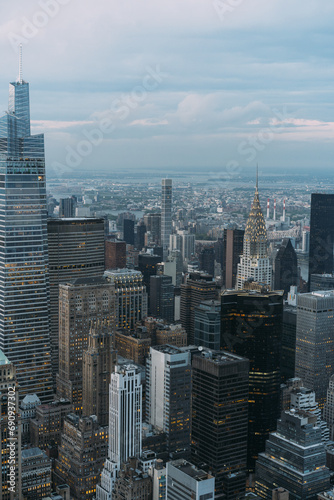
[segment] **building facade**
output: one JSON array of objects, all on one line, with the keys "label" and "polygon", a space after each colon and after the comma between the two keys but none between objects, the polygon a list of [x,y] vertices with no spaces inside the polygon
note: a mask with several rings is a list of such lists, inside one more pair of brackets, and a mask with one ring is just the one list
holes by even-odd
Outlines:
[{"label": "building facade", "polygon": [[243,252],[243,248],[244,230],[236,229],[224,229],[223,245],[222,258],[222,276],[223,286],[227,289],[234,289],[236,285],[237,269],[238,264],[241,256]]},{"label": "building facade", "polygon": [[221,341],[220,337],[221,323],[221,301],[213,300],[211,301],[202,301],[195,309],[194,341],[195,345],[210,348],[208,349],[219,350]]},{"label": "building facade", "polygon": [[284,238],[281,246],[279,249],[274,261],[274,290],[284,290],[284,298],[287,298],[289,291],[291,286],[299,286],[299,280],[297,260],[297,256],[289,238]]},{"label": "building facade", "polygon": [[215,498],[215,480],[211,475],[184,460],[180,459],[178,460],[167,462],[167,481],[166,500],[178,500],[182,499],[203,500],[210,500]]},{"label": "building facade", "polygon": [[172,179],[162,179],[162,192],[161,215],[161,243],[163,247],[163,260],[167,259],[169,248],[169,240],[172,233]]},{"label": "building facade", "polygon": [[157,276],[150,276],[150,314],[154,316],[165,320],[171,323],[174,322],[174,287],[172,283],[172,277],[165,275],[161,275]]}]

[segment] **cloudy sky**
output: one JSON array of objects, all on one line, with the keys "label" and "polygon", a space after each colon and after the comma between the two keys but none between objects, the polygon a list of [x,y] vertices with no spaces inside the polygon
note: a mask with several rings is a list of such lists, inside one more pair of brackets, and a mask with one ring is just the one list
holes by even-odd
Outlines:
[{"label": "cloudy sky", "polygon": [[91,0],[16,0],[2,3],[0,36],[2,67],[0,78],[0,101],[4,111],[7,107],[8,82],[18,77],[18,43],[23,44],[23,78],[30,82],[31,112],[34,132],[45,132],[48,168],[55,173],[78,170],[112,170],[129,168],[165,170],[169,168],[220,169],[238,166],[253,168],[257,162],[269,172],[279,168],[295,169],[308,168],[328,169],[333,166],[334,140],[334,56],[334,0]]}]

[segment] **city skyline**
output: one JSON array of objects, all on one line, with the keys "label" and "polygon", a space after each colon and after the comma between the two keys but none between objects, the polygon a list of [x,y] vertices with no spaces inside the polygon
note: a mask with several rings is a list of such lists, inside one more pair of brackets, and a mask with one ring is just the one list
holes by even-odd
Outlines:
[{"label": "city skyline", "polygon": [[[334,7],[328,0],[322,2],[321,9],[310,0],[296,2],[255,0],[251,2],[224,0],[184,0],[159,6],[149,0],[139,5],[132,1],[126,4],[111,2],[80,8],[77,0],[56,0],[28,5],[21,0],[14,5],[4,5],[4,20],[0,40],[6,71],[2,75],[0,98],[4,99],[5,84],[17,69],[17,45],[22,42],[24,54],[23,73],[37,84],[33,91],[34,114],[32,120],[34,131],[46,131],[48,176],[94,168],[103,172],[120,168],[158,168],[164,177],[171,168],[226,168],[231,161],[245,168],[254,165],[257,161],[269,171],[277,167],[297,168],[318,166],[325,169],[331,167],[333,124],[333,90],[328,84],[333,74],[333,59],[328,49],[332,41],[331,24]],[[112,131],[100,131],[104,119],[112,121]],[[53,11],[47,10],[46,3],[54,5]]]}]

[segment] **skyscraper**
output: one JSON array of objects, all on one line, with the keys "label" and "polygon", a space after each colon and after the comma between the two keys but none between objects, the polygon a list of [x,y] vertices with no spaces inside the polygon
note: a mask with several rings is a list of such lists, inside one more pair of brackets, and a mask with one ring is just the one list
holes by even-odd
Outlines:
[{"label": "skyscraper", "polygon": [[172,232],[172,179],[162,179],[162,193],[161,216],[161,243],[163,247],[163,260],[167,260],[166,259],[168,255],[169,245],[169,239]]},{"label": "skyscraper", "polygon": [[334,230],[334,194],[318,194],[311,194],[310,239],[309,262],[309,281],[312,274],[332,274],[333,270],[333,252]]},{"label": "skyscraper", "polygon": [[29,393],[36,393],[44,403],[52,398],[51,360],[50,349],[49,316],[48,252],[47,239],[47,213],[45,179],[44,134],[30,135],[29,84],[22,79],[21,68],[18,80],[9,84],[9,108],[7,113],[0,118],[0,184],[1,188],[0,205],[1,218],[0,223],[1,244],[0,249],[0,349],[15,366],[20,389],[20,398]]},{"label": "skyscraper", "polygon": [[237,267],[239,262],[240,257],[243,252],[243,248],[244,230],[238,229],[224,229],[223,247],[222,258],[222,272],[223,286],[227,289],[234,289],[236,284],[237,271]]},{"label": "skyscraper", "polygon": [[80,278],[101,277],[104,271],[104,218],[65,218],[59,219],[49,219],[47,223],[48,237],[49,263],[50,297],[50,309],[51,319],[50,323],[51,341],[51,355],[53,378],[53,384],[56,385],[56,376],[59,366],[59,284]]},{"label": "skyscraper", "polygon": [[190,451],[190,421],[191,375],[190,354],[178,348],[168,345],[150,347],[150,354],[147,360],[146,381],[146,416],[147,422],[164,431],[167,435],[167,450],[170,456],[174,458],[188,456]]},{"label": "skyscraper", "polygon": [[297,256],[289,238],[284,238],[282,244],[277,253],[274,262],[274,290],[284,290],[284,297],[286,298],[289,292],[291,286],[298,286],[299,279],[298,274]]},{"label": "skyscraper", "polygon": [[108,457],[105,463],[101,476],[101,484],[97,485],[96,490],[96,496],[97,500],[111,500],[115,480],[122,464],[127,461],[130,457],[139,457],[142,449],[142,393],[141,376],[138,369],[133,365],[125,365],[121,367],[116,366],[115,371],[111,376],[109,398],[109,434]]},{"label": "skyscraper", "polygon": [[272,267],[270,263],[267,251],[267,236],[266,227],[259,200],[258,183],[256,181],[256,188],[253,202],[251,208],[250,214],[246,226],[243,244],[243,254],[237,267],[236,289],[243,289],[245,282],[251,278],[257,282],[263,283],[272,287]]},{"label": "skyscraper", "polygon": [[334,366],[333,312],[334,308],[334,291],[318,291],[299,295],[297,307],[296,348],[296,355],[295,376],[301,378],[306,387],[316,392],[316,400],[322,408],[326,400],[327,390],[329,379],[333,372]]},{"label": "skyscraper", "polygon": [[221,298],[221,311],[222,321],[221,328],[222,348],[228,351],[233,352],[250,360],[249,385],[249,419],[248,442],[248,469],[253,471],[258,453],[264,451],[265,443],[270,431],[274,431],[279,414],[280,378],[280,345],[282,334],[283,308],[283,292],[270,292],[265,288],[261,291],[250,290],[230,291],[223,292]]},{"label": "skyscraper", "polygon": [[220,337],[221,325],[221,303],[217,300],[202,301],[195,309],[194,328],[194,342],[196,346],[203,346],[215,350],[219,350],[221,341]]},{"label": "skyscraper", "polygon": [[206,463],[215,479],[216,499],[224,498],[228,500],[235,499],[243,496],[246,484],[247,454],[248,408],[249,360],[227,352],[204,349],[193,356],[192,363],[192,418],[191,435],[192,439],[191,452],[192,462],[198,465]]},{"label": "skyscraper", "polygon": [[150,276],[150,314],[158,318],[164,319],[170,323],[174,322],[174,287],[172,283],[172,276],[161,275],[157,276]]},{"label": "skyscraper", "polygon": [[301,410],[291,410],[282,413],[281,418],[277,424],[277,432],[271,433],[266,445],[265,453],[260,453],[256,466],[256,476],[255,489],[257,496],[267,500],[272,500],[272,490],[278,486],[284,488],[289,491],[291,500],[315,500],[318,493],[328,490],[330,486],[330,474],[326,466],[325,448],[321,438],[321,430],[317,423],[317,416]]}]

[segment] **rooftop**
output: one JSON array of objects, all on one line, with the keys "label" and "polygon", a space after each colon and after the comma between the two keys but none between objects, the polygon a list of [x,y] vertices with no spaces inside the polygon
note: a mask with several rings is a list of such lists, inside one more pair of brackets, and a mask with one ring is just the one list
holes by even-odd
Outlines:
[{"label": "rooftop", "polygon": [[1,349],[0,350],[0,366],[2,365],[6,365],[11,363],[10,362]]},{"label": "rooftop", "polygon": [[213,478],[212,477],[211,475],[201,469],[199,469],[194,465],[187,461],[182,459],[181,459],[169,462],[172,466],[176,468],[185,474],[191,477],[197,481],[201,481],[209,479]]}]

